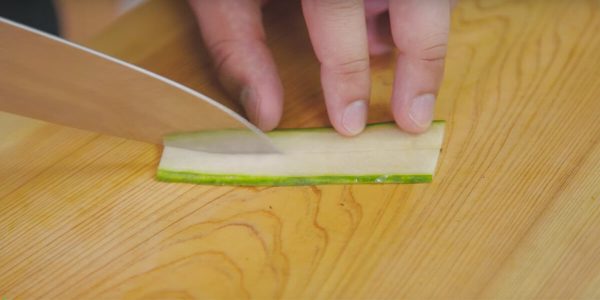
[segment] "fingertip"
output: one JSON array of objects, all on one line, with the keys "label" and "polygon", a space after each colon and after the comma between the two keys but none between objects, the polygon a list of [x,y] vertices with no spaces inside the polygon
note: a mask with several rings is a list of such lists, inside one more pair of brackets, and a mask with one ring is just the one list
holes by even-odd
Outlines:
[{"label": "fingertip", "polygon": [[267,102],[260,106],[258,115],[259,115],[257,122],[257,127],[264,131],[270,131],[274,129],[278,126],[281,119],[282,113],[282,108],[281,101],[271,101],[267,106]]},{"label": "fingertip", "polygon": [[394,118],[395,122],[399,128],[403,131],[413,134],[419,134],[424,132],[429,128],[429,124],[427,127],[422,127],[414,124],[407,116],[403,115],[395,115]]},{"label": "fingertip", "polygon": [[265,113],[260,119],[260,120],[257,125],[257,127],[263,131],[270,131],[276,128],[279,124],[281,117],[280,119],[281,114]]},{"label": "fingertip", "polygon": [[405,131],[411,133],[423,133],[430,127],[433,120],[433,116],[435,101],[435,95],[429,93],[417,96],[412,99],[407,100],[405,104],[395,107],[393,112],[395,121],[400,128]]},{"label": "fingertip", "polygon": [[276,128],[280,121],[282,113],[282,96],[281,87],[268,89],[258,90],[249,86],[242,88],[240,95],[240,101],[250,122],[256,125],[260,129],[264,131],[269,131]]},{"label": "fingertip", "polygon": [[334,126],[339,133],[345,136],[355,136],[361,133],[364,129],[366,125],[368,104],[366,100],[361,99],[350,103],[341,111],[341,118],[340,122],[335,122],[339,124],[334,124]]},{"label": "fingertip", "polygon": [[368,100],[370,92],[370,79],[368,69],[368,61],[363,63],[363,66],[358,67],[359,72],[345,72],[322,66],[321,81],[329,118],[334,128],[341,134],[345,136],[353,136],[361,133],[366,123],[368,108]]}]

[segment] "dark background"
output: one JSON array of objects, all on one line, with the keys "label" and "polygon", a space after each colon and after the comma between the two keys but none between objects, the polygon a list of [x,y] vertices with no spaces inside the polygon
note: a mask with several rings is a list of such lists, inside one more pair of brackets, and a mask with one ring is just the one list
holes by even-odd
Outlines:
[{"label": "dark background", "polygon": [[55,35],[60,35],[60,30],[55,7],[52,0],[0,0],[0,16],[46,32]]}]

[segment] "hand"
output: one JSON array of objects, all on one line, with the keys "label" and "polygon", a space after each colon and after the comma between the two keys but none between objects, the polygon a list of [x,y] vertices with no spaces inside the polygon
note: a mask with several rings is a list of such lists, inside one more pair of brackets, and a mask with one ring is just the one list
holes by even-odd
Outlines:
[{"label": "hand", "polygon": [[[360,133],[365,127],[370,89],[369,56],[390,52],[395,46],[399,53],[396,69],[392,99],[392,111],[397,125],[408,132],[419,133],[425,131],[431,124],[435,99],[442,80],[449,28],[451,7],[455,1],[451,0],[336,0],[302,0],[302,7],[314,51],[321,64],[321,81],[330,121],[339,133],[350,136]],[[265,35],[261,20],[261,6],[268,1],[252,0],[189,0],[198,20],[203,38],[215,62],[221,82],[229,92],[239,96],[250,120],[263,130],[270,130],[276,127],[281,117],[283,98],[282,86],[271,54],[265,43]]]}]

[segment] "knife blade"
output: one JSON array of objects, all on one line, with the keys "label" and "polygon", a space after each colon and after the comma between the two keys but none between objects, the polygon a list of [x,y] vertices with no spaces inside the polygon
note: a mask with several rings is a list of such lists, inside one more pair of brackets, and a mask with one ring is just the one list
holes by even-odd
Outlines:
[{"label": "knife blade", "polygon": [[199,92],[144,69],[82,46],[0,17],[0,110],[63,125],[155,144],[161,144],[164,136],[171,133],[223,129],[236,129],[235,141],[217,137],[200,145],[196,143],[181,143],[180,147],[219,153],[275,153],[279,152],[264,133],[235,112],[216,101]]}]

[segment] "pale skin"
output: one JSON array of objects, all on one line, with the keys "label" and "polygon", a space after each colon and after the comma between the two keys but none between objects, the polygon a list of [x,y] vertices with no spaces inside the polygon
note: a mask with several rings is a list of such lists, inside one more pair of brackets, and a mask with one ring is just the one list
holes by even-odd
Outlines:
[{"label": "pale skin", "polygon": [[[302,8],[313,48],[321,66],[321,82],[329,118],[335,129],[342,135],[351,136],[359,134],[365,128],[370,90],[369,57],[386,53],[396,48],[398,55],[390,109],[399,128],[412,133],[420,133],[428,129],[432,120],[436,97],[443,77],[451,10],[456,0],[302,0]],[[202,36],[212,56],[222,84],[231,95],[238,97],[249,119],[261,129],[267,131],[276,127],[281,119],[283,103],[283,88],[271,53],[265,42],[265,35],[261,18],[261,7],[269,0],[189,0],[200,26]]]}]

